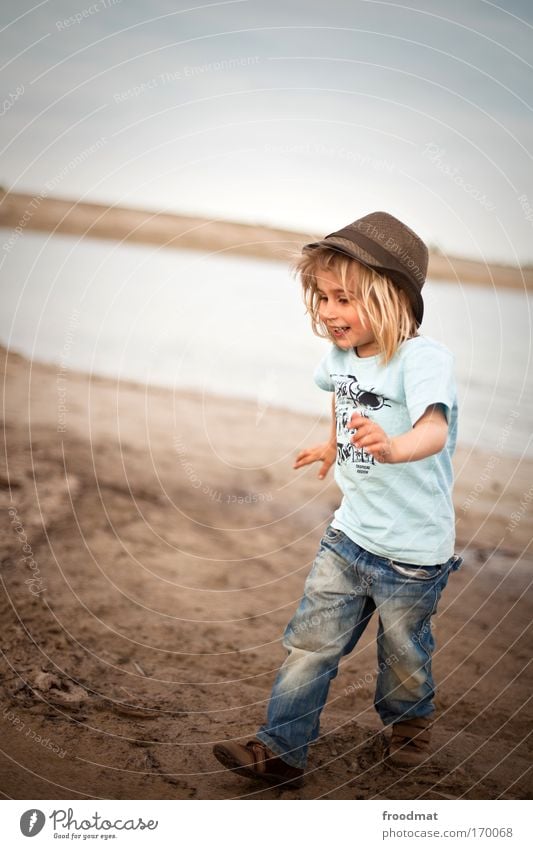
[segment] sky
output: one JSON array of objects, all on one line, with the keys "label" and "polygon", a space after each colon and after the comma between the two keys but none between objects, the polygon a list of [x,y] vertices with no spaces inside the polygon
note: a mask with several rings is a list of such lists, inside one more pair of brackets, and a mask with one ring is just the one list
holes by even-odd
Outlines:
[{"label": "sky", "polygon": [[499,5],[485,0],[408,0],[404,3],[381,0],[268,0],[228,0],[214,3],[125,0],[47,0],[34,4],[21,0],[3,0],[0,31],[2,82],[0,184],[7,189],[285,227],[315,234],[327,234],[374,210],[387,210],[407,223],[432,245],[445,252],[474,257],[482,261],[533,263],[533,5],[527,0],[510,0]]}]

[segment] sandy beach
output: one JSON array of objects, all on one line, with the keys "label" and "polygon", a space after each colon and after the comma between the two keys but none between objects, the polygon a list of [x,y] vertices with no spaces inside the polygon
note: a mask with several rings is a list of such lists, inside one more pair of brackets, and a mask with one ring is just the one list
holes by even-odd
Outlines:
[{"label": "sandy beach", "polygon": [[307,782],[301,790],[263,789],[222,769],[210,752],[217,740],[252,736],[262,719],[274,674],[285,656],[280,636],[298,601],[323,530],[340,500],[332,476],[321,483],[314,468],[293,472],[292,459],[301,446],[324,439],[328,422],[271,407],[259,414],[256,403],[103,379],[34,362],[0,349],[4,386],[4,466],[0,473],[2,507],[2,731],[1,786],[4,796],[17,799],[283,799],[523,799],[531,797],[531,572],[532,462],[461,447],[456,454],[457,551],[465,557],[462,569],[451,577],[434,623],[437,646],[433,668],[438,685],[434,754],[424,766],[405,774],[382,763],[384,733],[373,707],[376,621],[342,665],[323,715],[321,737],[311,749]]}]

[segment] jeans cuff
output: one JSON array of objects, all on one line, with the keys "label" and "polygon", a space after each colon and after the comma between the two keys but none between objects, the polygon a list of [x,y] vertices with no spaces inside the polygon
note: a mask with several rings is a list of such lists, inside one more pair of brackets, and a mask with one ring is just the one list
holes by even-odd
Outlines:
[{"label": "jeans cuff", "polygon": [[289,765],[299,769],[304,769],[306,764],[305,759],[298,758],[284,751],[274,739],[269,736],[267,732],[261,730],[256,733],[256,738],[262,742],[273,752]]},{"label": "jeans cuff", "polygon": [[409,719],[420,718],[430,719],[435,712],[435,708],[432,704],[431,706],[426,706],[422,708],[406,709],[402,714],[391,715],[393,714],[380,715],[383,724],[387,727],[400,722],[408,721]]}]

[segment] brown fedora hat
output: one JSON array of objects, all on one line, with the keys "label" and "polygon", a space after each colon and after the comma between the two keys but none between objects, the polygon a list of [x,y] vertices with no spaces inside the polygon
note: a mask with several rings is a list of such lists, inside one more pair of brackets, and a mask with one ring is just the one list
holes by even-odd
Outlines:
[{"label": "brown fedora hat", "polygon": [[428,251],[426,246],[416,233],[396,218],[385,212],[373,212],[316,242],[304,245],[303,250],[307,251],[320,247],[336,250],[355,259],[364,265],[386,275],[408,294],[418,325],[422,322],[424,307],[421,292],[426,276],[428,261]]}]

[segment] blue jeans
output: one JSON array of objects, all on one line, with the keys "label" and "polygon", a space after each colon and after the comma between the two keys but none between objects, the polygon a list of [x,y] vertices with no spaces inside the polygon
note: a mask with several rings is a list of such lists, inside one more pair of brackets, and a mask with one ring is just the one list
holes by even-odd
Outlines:
[{"label": "blue jeans", "polygon": [[378,670],[374,706],[385,725],[415,717],[428,717],[433,711],[434,684],[431,671],[431,657],[435,645],[431,628],[431,619],[451,571],[459,568],[463,559],[455,556],[443,564],[419,566],[400,563],[369,553],[330,525],[323,536],[315,561],[306,581],[304,595],[295,614],[286,628],[283,639],[288,655],[277,676],[268,706],[266,724],[262,725],[256,736],[286,762],[303,769],[307,760],[308,745],[318,737],[320,716],[326,701],[331,680],[337,675],[339,660],[353,650],[376,609],[379,617],[377,641]]}]

